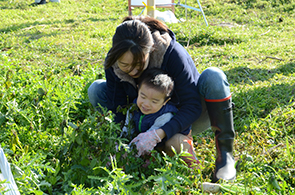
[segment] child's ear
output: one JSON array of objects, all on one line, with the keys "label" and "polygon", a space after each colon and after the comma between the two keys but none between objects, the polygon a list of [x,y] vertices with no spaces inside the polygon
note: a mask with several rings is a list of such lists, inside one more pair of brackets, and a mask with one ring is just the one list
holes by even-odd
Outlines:
[{"label": "child's ear", "polygon": [[167,105],[166,104],[171,98],[169,96],[168,100],[167,98],[163,104],[163,105]]}]

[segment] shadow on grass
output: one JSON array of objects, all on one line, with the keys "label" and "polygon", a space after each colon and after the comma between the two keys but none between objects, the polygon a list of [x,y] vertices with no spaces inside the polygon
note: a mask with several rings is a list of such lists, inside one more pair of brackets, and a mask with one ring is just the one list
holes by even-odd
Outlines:
[{"label": "shadow on grass", "polygon": [[244,90],[242,85],[239,91],[233,91],[234,95],[233,101],[235,102],[236,107],[234,113],[236,120],[243,120],[250,121],[254,118],[264,118],[270,114],[273,110],[285,106],[291,106],[295,100],[295,84],[279,84],[271,83],[265,87],[255,87],[255,82],[260,81],[266,81],[272,78],[277,74],[282,74],[286,76],[295,73],[295,63],[287,63],[275,69],[250,69],[246,67],[237,67],[225,72],[228,77],[228,80],[232,83],[238,84],[242,82],[254,86],[254,88],[250,90],[246,89],[246,85]]},{"label": "shadow on grass", "polygon": [[286,84],[274,84],[269,87],[265,87],[257,88],[243,92],[243,89],[241,90],[242,92],[234,92],[235,96],[234,96],[233,100],[236,106],[235,111],[235,116],[239,118],[264,118],[271,113],[274,109],[279,108],[285,106],[292,106],[293,102],[295,101],[294,96],[295,98],[295,84],[290,85]]},{"label": "shadow on grass", "polygon": [[72,23],[75,21],[73,20],[69,20],[59,21],[57,20],[53,22],[51,21],[45,22],[34,22],[22,23],[18,25],[15,25],[0,29],[0,33],[3,32],[8,33],[6,32],[11,32],[21,30],[27,30],[31,29],[35,27],[41,26],[45,26],[55,24],[63,24]]},{"label": "shadow on grass", "polygon": [[239,44],[246,41],[246,40],[241,39],[236,37],[222,37],[214,36],[214,33],[212,32],[202,32],[195,36],[191,38],[190,38],[188,34],[178,34],[178,32],[175,32],[177,39],[177,40],[182,46],[187,47],[188,39],[189,41],[189,46],[194,46],[199,47],[211,45],[211,46],[216,45],[223,45],[227,44],[231,45],[235,44]]},{"label": "shadow on grass", "polygon": [[55,36],[59,34],[62,34],[60,33],[56,33],[58,32],[53,33],[49,33],[49,34],[42,33],[38,31],[36,31],[32,33],[26,33],[18,36],[20,36],[28,38],[24,41],[27,43],[29,43],[34,40],[37,40],[43,37],[48,37]]},{"label": "shadow on grass", "polygon": [[4,28],[0,29],[0,33],[3,32],[7,33],[12,32],[20,31],[20,32],[17,36],[23,37],[27,40],[25,40],[26,43],[30,43],[32,41],[37,40],[43,37],[48,37],[60,35],[68,32],[68,30],[63,31],[63,27],[58,28],[60,27],[53,28],[56,30],[54,31],[49,33],[45,33],[38,30],[38,28],[42,27],[47,28],[51,28],[53,24],[54,25],[58,26],[61,24],[66,24],[70,25],[69,28],[71,28],[75,29],[81,23],[83,23],[87,21],[99,22],[103,21],[102,22],[110,20],[113,21],[118,19],[110,18],[106,19],[102,19],[88,18],[90,19],[82,20],[66,19],[62,21],[57,20],[55,21],[51,21],[37,22],[39,21],[33,22],[24,23],[17,25],[11,26]]},{"label": "shadow on grass", "polygon": [[118,20],[114,18],[101,18],[103,19],[88,18],[90,19],[82,20],[66,19],[62,21],[59,20],[51,21],[37,22],[39,21],[33,22],[24,23],[17,25],[15,25],[0,29],[0,33],[4,32],[6,33],[21,30],[27,30],[35,28],[33,27],[43,26],[47,26],[61,24],[73,24],[75,25],[78,21],[78,25],[80,22],[84,22],[88,20],[90,21],[97,22],[113,21]]},{"label": "shadow on grass", "polygon": [[[0,10],[4,10],[6,9],[11,10],[20,9],[18,10],[23,10],[28,8],[30,4],[34,2],[34,0],[31,0],[31,2],[29,4],[21,2],[7,4],[10,6],[4,6],[0,7]],[[0,1],[4,1],[3,2],[7,0],[0,0]]]},{"label": "shadow on grass", "polygon": [[116,18],[89,18],[85,20],[84,19],[84,23],[85,21],[100,22],[115,21],[119,20]]},{"label": "shadow on grass", "polygon": [[295,62],[291,62],[283,65],[275,69],[251,69],[247,67],[238,67],[228,70],[230,71],[224,71],[227,76],[230,83],[240,83],[242,82],[248,84],[252,84],[255,82],[260,81],[264,81],[268,80],[273,77],[277,74],[282,74],[286,76],[290,74],[295,73]]}]

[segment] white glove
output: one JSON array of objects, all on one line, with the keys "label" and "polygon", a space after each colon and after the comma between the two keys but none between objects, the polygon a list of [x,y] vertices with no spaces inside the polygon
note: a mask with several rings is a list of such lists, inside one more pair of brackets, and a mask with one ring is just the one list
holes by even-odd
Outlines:
[{"label": "white glove", "polygon": [[159,136],[158,135],[155,130],[150,130],[152,131],[146,131],[148,132],[141,133],[130,142],[130,144],[135,143],[137,147],[138,152],[138,156],[144,155],[145,154],[149,154],[151,150],[153,150],[157,143],[161,142],[161,140]]}]

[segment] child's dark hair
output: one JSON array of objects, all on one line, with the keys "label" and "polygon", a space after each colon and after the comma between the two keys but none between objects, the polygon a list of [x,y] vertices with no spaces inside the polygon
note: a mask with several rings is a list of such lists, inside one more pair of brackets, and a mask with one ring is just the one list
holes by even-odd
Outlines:
[{"label": "child's dark hair", "polygon": [[161,69],[157,68],[152,68],[144,71],[140,77],[138,83],[138,88],[139,88],[144,84],[158,91],[165,93],[165,100],[167,100],[172,94],[174,86],[174,82],[170,76],[169,77],[168,73]]}]

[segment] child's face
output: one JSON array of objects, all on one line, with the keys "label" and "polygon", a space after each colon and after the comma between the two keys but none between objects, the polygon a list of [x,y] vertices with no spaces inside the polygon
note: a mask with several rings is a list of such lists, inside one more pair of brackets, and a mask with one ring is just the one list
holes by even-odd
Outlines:
[{"label": "child's face", "polygon": [[162,106],[166,104],[169,100],[169,99],[165,101],[165,94],[159,91],[149,87],[145,84],[142,84],[138,92],[137,105],[143,114],[151,114],[155,113],[160,110]]}]

